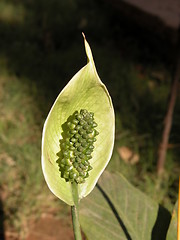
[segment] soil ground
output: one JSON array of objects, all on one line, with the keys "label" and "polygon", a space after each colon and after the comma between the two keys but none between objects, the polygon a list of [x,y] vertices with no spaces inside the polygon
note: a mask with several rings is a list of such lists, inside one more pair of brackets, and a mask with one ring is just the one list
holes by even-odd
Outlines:
[{"label": "soil ground", "polygon": [[11,232],[5,232],[5,240],[53,240],[74,240],[73,235],[72,226],[66,223],[62,220],[56,218],[51,215],[45,215],[42,215],[39,219],[31,221],[29,225],[29,229],[27,229],[27,231],[26,236],[22,237],[17,236],[15,233]]}]

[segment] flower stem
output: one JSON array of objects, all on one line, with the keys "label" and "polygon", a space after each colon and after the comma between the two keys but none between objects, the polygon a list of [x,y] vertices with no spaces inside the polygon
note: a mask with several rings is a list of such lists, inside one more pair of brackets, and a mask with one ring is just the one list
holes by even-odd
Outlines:
[{"label": "flower stem", "polygon": [[72,221],[73,225],[74,237],[75,240],[82,240],[81,232],[80,228],[79,217],[79,208],[78,204],[79,206],[78,188],[78,184],[74,183],[72,183],[72,193],[74,201],[74,205],[72,206],[71,207]]}]

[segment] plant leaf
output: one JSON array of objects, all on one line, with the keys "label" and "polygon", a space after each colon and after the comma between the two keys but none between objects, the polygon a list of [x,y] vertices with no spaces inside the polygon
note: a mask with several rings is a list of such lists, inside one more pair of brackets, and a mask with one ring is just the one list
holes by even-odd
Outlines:
[{"label": "plant leaf", "polygon": [[166,235],[170,219],[170,215],[168,211],[161,207],[144,194],[134,187],[120,174],[112,174],[106,171],[105,170],[98,183],[98,187],[94,189],[90,196],[82,201],[80,207],[80,220],[82,228],[88,240],[96,240],[100,239],[107,240],[109,239],[114,240],[153,240],[165,240]]},{"label": "plant leaf", "polygon": [[42,140],[42,168],[45,179],[51,191],[59,198],[70,205],[74,205],[72,194],[71,183],[65,181],[60,175],[58,164],[56,162],[57,158],[57,154],[60,150],[59,141],[62,137],[62,126],[67,120],[69,116],[73,114],[76,110],[85,109],[94,113],[95,120],[98,125],[96,130],[100,133],[97,137],[97,140],[94,145],[95,146],[90,163],[93,168],[90,172],[90,175],[83,184],[79,184],[78,188],[79,192],[79,198],[81,199],[91,192],[111,157],[114,141],[114,131],[115,127],[114,120],[114,112],[112,102],[109,94],[105,86],[101,81],[96,71],[90,47],[84,36],[85,48],[88,59],[87,65],[80,70],[70,81],[61,92],[57,98],[50,111],[44,125]]},{"label": "plant leaf", "polygon": [[170,224],[167,235],[167,240],[176,240],[177,238],[177,227],[178,211],[178,200],[175,205],[174,210],[173,210]]}]

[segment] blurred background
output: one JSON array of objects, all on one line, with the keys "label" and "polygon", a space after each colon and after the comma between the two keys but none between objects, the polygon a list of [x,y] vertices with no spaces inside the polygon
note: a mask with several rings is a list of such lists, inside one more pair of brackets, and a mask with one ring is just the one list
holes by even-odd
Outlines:
[{"label": "blurred background", "polygon": [[[69,239],[73,239],[70,221],[70,208],[54,197],[47,187],[43,178],[40,161],[41,157],[41,135],[44,122],[52,104],[61,90],[79,69],[87,63],[82,34],[84,32],[93,52],[95,63],[100,77],[107,87],[112,97],[116,115],[116,140],[112,158],[107,168],[110,171],[119,171],[134,185],[171,211],[177,198],[178,182],[178,176],[180,172],[180,101],[179,86],[176,81],[176,92],[171,92],[174,81],[174,76],[177,76],[177,56],[179,40],[180,16],[180,4],[178,0],[152,1],[150,5],[144,0],[93,0],[89,1],[77,0],[25,0],[0,0],[0,7],[0,239],[12,240],[19,239],[41,239],[46,240],[46,235],[59,239],[63,234]],[[158,166],[159,152],[165,125],[165,119],[172,96],[176,96],[171,129],[167,146],[167,152],[163,167],[163,174],[158,174]],[[51,229],[57,226],[56,233]]]}]

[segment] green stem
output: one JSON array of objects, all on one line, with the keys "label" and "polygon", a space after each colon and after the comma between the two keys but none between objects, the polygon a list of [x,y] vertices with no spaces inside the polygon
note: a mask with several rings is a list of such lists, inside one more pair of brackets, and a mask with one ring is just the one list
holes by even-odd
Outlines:
[{"label": "green stem", "polygon": [[78,190],[78,184],[74,183],[72,183],[72,193],[74,201],[74,206],[71,207],[72,221],[73,225],[74,237],[75,240],[82,240],[81,232],[80,228],[79,217],[79,205],[78,207],[79,203]]}]

